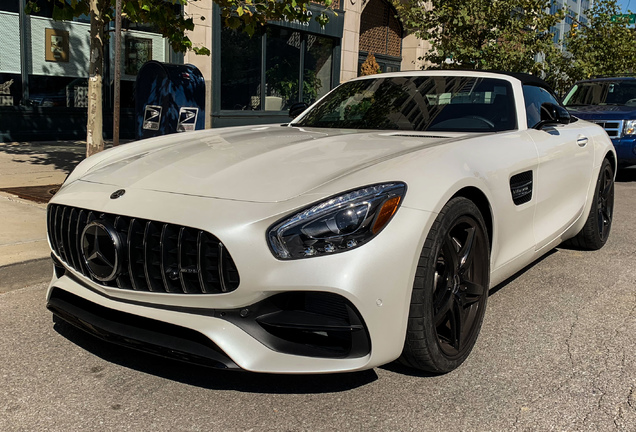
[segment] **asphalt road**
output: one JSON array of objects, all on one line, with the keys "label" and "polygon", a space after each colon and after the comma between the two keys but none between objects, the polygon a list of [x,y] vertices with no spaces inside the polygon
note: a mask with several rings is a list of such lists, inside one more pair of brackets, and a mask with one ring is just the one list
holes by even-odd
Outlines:
[{"label": "asphalt road", "polygon": [[44,305],[46,282],[18,284],[36,274],[25,265],[3,270],[0,286],[11,283],[11,289],[0,290],[0,431],[77,431],[81,430],[188,431],[636,431],[636,232],[633,226],[636,212],[636,172],[621,173],[616,189],[615,220],[610,240],[602,251],[586,252],[558,248],[492,292],[482,333],[471,356],[457,371],[441,376],[425,376],[393,364],[361,373],[320,376],[282,376],[216,371],[173,362],[102,343],[62,323],[54,324]]}]

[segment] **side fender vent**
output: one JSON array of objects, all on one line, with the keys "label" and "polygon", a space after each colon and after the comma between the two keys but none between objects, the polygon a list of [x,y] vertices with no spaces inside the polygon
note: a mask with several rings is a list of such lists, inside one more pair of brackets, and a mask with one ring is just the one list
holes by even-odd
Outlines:
[{"label": "side fender vent", "polygon": [[532,171],[526,171],[515,175],[510,178],[510,187],[513,201],[515,205],[520,205],[528,202],[532,199],[533,177]]}]

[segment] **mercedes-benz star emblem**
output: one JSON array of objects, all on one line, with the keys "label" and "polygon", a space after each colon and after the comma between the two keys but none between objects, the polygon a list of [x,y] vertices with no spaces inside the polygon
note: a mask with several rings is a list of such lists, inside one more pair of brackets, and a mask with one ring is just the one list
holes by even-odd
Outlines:
[{"label": "mercedes-benz star emblem", "polygon": [[89,223],[83,230],[81,240],[81,247],[84,260],[91,274],[97,279],[104,282],[110,281],[116,278],[119,272],[121,244],[121,241],[117,232],[108,222],[101,220],[97,220]]},{"label": "mercedes-benz star emblem", "polygon": [[119,189],[111,194],[110,197],[112,199],[116,199],[124,195],[126,191],[123,189]]}]

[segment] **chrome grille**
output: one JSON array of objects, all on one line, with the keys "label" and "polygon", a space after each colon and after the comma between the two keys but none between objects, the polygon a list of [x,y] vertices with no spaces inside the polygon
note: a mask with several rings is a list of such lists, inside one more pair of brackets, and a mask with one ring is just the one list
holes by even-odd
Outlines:
[{"label": "chrome grille", "polygon": [[[233,291],[239,286],[239,273],[228,251],[218,239],[210,233],[193,228],[172,224],[99,212],[67,206],[51,204],[48,208],[47,219],[48,236],[54,252],[65,264],[100,285],[130,290],[188,294],[213,294]],[[90,223],[98,220],[112,225],[121,241],[122,247],[118,276],[114,280],[105,282],[96,279],[89,270],[82,254],[81,237],[85,227]]]},{"label": "chrome grille", "polygon": [[589,120],[599,125],[604,128],[610,138],[621,138],[623,135],[623,126],[624,120]]}]

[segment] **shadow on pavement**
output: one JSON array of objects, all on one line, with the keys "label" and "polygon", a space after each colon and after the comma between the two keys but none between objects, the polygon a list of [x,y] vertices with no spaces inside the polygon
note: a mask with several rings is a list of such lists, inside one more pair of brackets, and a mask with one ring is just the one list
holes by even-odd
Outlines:
[{"label": "shadow on pavement", "polygon": [[616,182],[636,182],[636,167],[629,167],[627,168],[620,168],[617,173],[616,180]]},{"label": "shadow on pavement", "polygon": [[[502,282],[495,286],[489,290],[489,297],[494,295],[504,288],[519,277],[521,276],[533,267],[558,251],[558,249],[554,248],[545,254],[511,276]],[[568,249],[568,247],[562,244],[558,247],[561,249]]]},{"label": "shadow on pavement", "polygon": [[19,156],[26,156],[23,158],[14,158],[12,163],[46,166],[50,166],[56,169],[70,173],[78,163],[82,161],[85,157],[85,144],[80,141],[66,141],[62,143],[53,143],[49,142],[41,143],[9,143],[0,145],[0,153]]},{"label": "shadow on pavement", "polygon": [[377,374],[372,370],[350,373],[319,375],[292,375],[260,374],[242,371],[218,370],[155,356],[100,340],[76,328],[62,320],[56,319],[53,327],[59,334],[75,344],[106,361],[128,368],[197,387],[218,390],[231,390],[243,392],[271,394],[314,394],[346,391],[366,385],[377,380]]}]

